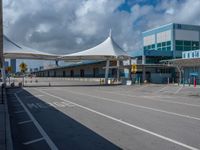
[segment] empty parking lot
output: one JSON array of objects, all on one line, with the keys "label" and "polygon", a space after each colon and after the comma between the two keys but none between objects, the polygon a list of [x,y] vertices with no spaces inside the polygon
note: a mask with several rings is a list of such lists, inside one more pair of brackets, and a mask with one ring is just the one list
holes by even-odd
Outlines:
[{"label": "empty parking lot", "polygon": [[77,150],[81,149],[86,150],[90,149],[105,150],[125,149],[142,150],[146,149],[151,150],[188,150],[200,150],[200,88],[184,87],[172,85],[143,85],[125,86],[121,85],[117,86],[100,86],[93,83],[84,85],[85,82],[73,81],[66,81],[68,85],[53,87],[32,87],[7,89],[9,109],[11,117],[11,122],[13,137],[13,142],[16,149],[46,149]]}]

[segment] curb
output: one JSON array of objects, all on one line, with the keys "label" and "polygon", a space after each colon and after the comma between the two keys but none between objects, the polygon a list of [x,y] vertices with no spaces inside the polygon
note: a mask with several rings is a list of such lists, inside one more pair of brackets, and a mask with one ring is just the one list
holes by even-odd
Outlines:
[{"label": "curb", "polygon": [[6,88],[4,88],[4,94],[3,92],[4,96],[5,100],[4,99],[5,105],[5,117],[6,121],[5,119],[6,123],[5,121],[6,126],[6,130],[5,128],[6,134],[6,150],[13,150],[13,145],[11,133],[10,118],[10,116],[8,110],[7,99]]}]

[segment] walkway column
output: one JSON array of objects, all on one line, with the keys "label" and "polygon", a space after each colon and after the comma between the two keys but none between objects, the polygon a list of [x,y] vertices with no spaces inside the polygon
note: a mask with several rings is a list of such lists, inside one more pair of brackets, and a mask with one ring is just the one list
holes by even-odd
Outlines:
[{"label": "walkway column", "polygon": [[146,79],[146,70],[145,65],[143,65],[142,70],[142,75],[143,81],[142,79],[143,82],[143,84]]},{"label": "walkway column", "polygon": [[130,64],[129,71],[129,80],[132,80],[131,73],[131,64],[132,66],[131,62],[131,58],[129,58],[129,66]]},{"label": "walkway column", "polygon": [[108,84],[108,79],[109,71],[109,67],[110,61],[108,60],[106,60],[106,64],[105,73],[105,84]]},{"label": "walkway column", "polygon": [[120,75],[120,68],[119,70],[120,65],[120,61],[118,59],[117,62],[117,81],[119,81]]}]

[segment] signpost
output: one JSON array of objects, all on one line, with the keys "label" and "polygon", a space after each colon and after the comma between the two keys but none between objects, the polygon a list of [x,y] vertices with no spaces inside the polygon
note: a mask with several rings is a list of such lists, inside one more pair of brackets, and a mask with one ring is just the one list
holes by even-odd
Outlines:
[{"label": "signpost", "polygon": [[23,77],[23,87],[24,85],[24,78],[25,74],[24,73],[26,72],[27,68],[27,63],[26,65],[23,61],[19,66],[20,68],[21,73],[22,71]]},{"label": "signpost", "polygon": [[135,74],[137,71],[137,65],[136,64],[132,64],[131,71],[131,72]]}]

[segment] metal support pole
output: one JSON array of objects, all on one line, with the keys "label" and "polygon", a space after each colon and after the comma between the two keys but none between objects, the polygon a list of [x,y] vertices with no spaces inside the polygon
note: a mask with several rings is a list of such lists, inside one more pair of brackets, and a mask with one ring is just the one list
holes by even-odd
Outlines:
[{"label": "metal support pole", "polygon": [[132,80],[131,75],[131,58],[129,58],[129,66],[130,64],[129,71],[129,80]]},{"label": "metal support pole", "polygon": [[119,81],[120,75],[120,68],[119,70],[120,65],[120,61],[118,59],[117,62],[117,81]]},{"label": "metal support pole", "polygon": [[144,65],[143,66],[143,70],[142,72],[143,84],[146,79],[146,69]]},{"label": "metal support pole", "polygon": [[109,67],[110,61],[108,60],[106,60],[106,64],[105,73],[105,84],[108,84],[108,79],[109,71]]}]

